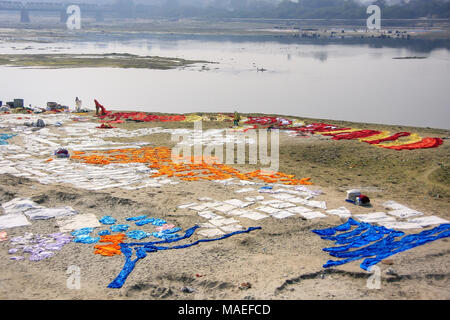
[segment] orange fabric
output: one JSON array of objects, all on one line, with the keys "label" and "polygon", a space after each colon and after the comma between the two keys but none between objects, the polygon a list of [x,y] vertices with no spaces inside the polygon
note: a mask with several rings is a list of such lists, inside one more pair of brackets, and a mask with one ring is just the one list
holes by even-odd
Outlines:
[{"label": "orange fabric", "polygon": [[119,255],[121,254],[120,245],[126,238],[126,234],[119,234],[115,235],[109,235],[101,236],[100,238],[100,242],[105,243],[111,242],[109,244],[103,245],[97,245],[93,248],[98,249],[93,253],[95,254],[99,254],[105,256],[110,256]]},{"label": "orange fabric", "polygon": [[[150,176],[151,178],[164,176],[169,177],[177,177],[184,181],[215,180],[225,180],[231,178],[237,178],[243,180],[250,180],[257,179],[269,183],[282,183],[288,185],[311,185],[310,178],[296,179],[294,175],[289,175],[279,172],[268,175],[260,170],[247,173],[243,173],[238,170],[224,164],[218,163],[214,157],[207,158],[181,157],[177,159],[172,159],[171,149],[164,147],[157,147],[155,148],[148,147],[137,149],[118,149],[100,152],[93,152],[89,155],[74,155],[72,159],[80,160],[85,163],[95,164],[126,163],[143,163],[148,164],[150,168],[160,171]],[[190,161],[180,163],[176,160],[188,160]]]},{"label": "orange fabric", "polygon": [[112,113],[108,112],[110,113],[100,115],[100,118],[103,119],[107,118],[111,118],[114,120],[108,122],[116,123],[120,123],[125,122],[120,119],[130,119],[135,121],[148,122],[173,122],[184,121],[187,117],[183,115],[176,115],[162,116],[154,115],[142,112],[120,112]]}]

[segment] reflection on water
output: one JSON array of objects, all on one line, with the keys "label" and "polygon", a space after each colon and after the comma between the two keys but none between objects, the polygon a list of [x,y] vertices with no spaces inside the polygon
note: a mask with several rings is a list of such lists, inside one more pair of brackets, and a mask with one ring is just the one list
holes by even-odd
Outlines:
[{"label": "reflection on water", "polygon": [[[0,43],[0,53],[109,53],[113,52],[165,56],[213,61],[219,64],[208,65],[209,71],[202,70],[202,65],[181,70],[107,69],[62,69],[58,70],[0,67],[0,100],[7,101],[20,97],[25,98],[26,104],[43,105],[49,100],[73,106],[75,97],[81,97],[88,107],[92,107],[94,98],[113,109],[179,113],[196,112],[231,112],[238,110],[245,112],[272,113],[329,119],[445,128],[450,129],[449,119],[450,114],[448,85],[450,78],[449,50],[435,42],[431,45],[416,44],[412,41],[402,46],[387,41],[380,45],[372,43],[357,43],[348,44],[284,41],[256,41],[247,37],[222,36],[212,39],[180,35],[143,37],[133,36],[126,41],[119,35],[102,42],[90,41],[67,43],[18,43],[12,44]],[[419,55],[426,57],[420,60],[396,60],[392,58]],[[263,67],[267,72],[258,72]]]},{"label": "reflection on water", "polygon": [[326,51],[323,51],[319,52],[315,52],[313,55],[313,57],[319,60],[319,61],[326,62],[328,57],[328,55]]}]

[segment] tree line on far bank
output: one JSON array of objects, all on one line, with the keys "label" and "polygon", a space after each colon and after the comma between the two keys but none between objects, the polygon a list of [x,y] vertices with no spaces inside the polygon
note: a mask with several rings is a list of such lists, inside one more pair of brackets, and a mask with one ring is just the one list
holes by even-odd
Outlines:
[{"label": "tree line on far bank", "polygon": [[[299,0],[295,2],[284,0],[278,3],[260,0],[216,0],[202,6],[190,4],[182,0],[170,0],[155,2],[150,2],[150,4],[136,3],[132,0],[116,0],[114,4],[118,16],[132,18],[190,18],[266,18],[289,19],[367,19],[367,5],[355,0]],[[435,18],[443,19],[450,18],[450,0],[412,0],[408,2],[404,0],[400,4],[391,5],[385,0],[372,1],[382,9],[382,18],[389,19],[402,19]]]}]

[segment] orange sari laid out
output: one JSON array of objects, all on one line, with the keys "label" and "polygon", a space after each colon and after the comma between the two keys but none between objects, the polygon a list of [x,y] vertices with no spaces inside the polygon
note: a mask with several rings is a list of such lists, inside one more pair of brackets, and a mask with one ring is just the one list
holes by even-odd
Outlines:
[{"label": "orange sari laid out", "polygon": [[177,177],[184,181],[215,180],[224,180],[232,178],[237,178],[241,180],[250,180],[257,179],[269,183],[281,183],[287,185],[311,185],[310,178],[304,178],[298,179],[291,175],[280,172],[271,172],[267,173],[260,170],[244,173],[227,165],[215,162],[215,158],[206,158],[196,159],[192,157],[189,159],[177,159],[186,161],[180,162],[172,160],[171,149],[164,147],[147,147],[138,149],[129,149],[102,151],[92,151],[90,155],[80,153],[73,155],[71,159],[79,160],[85,163],[106,165],[112,163],[146,163],[151,168],[159,171],[151,176],[152,178],[164,176],[169,177]]}]

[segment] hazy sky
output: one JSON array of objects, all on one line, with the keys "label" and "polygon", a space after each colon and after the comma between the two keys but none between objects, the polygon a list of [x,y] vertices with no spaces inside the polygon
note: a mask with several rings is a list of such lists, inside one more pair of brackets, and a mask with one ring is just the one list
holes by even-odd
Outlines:
[{"label": "hazy sky", "polygon": [[[234,1],[245,1],[249,3],[263,2],[277,4],[284,0],[132,0],[137,4],[153,4],[160,5],[168,1],[176,1],[180,4],[189,4],[199,6],[214,4],[226,5]],[[119,0],[8,0],[10,1],[27,3],[25,2],[48,2],[71,3],[90,3],[105,4],[114,3]],[[413,0],[385,0],[389,4],[396,4],[404,2],[415,1]],[[376,1],[377,0],[352,0],[361,3],[368,5]],[[298,0],[288,0],[294,2],[298,2]],[[450,0],[442,0],[448,2]],[[348,0],[341,0],[346,1]]]},{"label": "hazy sky", "polygon": [[[8,1],[21,2],[57,2],[68,3],[72,2],[87,3],[112,3],[117,0],[58,0],[10,0]],[[186,4],[192,3],[190,4],[196,4],[211,3],[218,2],[215,0],[177,0],[181,3]],[[168,1],[166,0],[134,0],[135,3],[158,3]],[[284,0],[250,0],[253,2],[261,2],[278,3]],[[402,2],[402,0],[385,0],[389,3],[397,3]],[[354,0],[364,3],[370,3],[376,0]],[[297,0],[290,0],[293,2],[297,2]],[[225,1],[227,0],[222,0]]]}]

